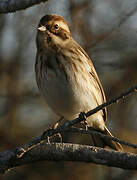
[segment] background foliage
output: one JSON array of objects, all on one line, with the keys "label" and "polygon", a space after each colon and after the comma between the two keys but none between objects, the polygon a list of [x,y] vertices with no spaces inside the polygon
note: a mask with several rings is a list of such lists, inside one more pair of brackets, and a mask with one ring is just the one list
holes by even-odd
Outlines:
[{"label": "background foliage", "polygon": [[[107,99],[114,97],[137,83],[137,6],[137,0],[91,0],[69,0],[71,1],[61,0],[59,1],[51,0],[46,3],[29,8],[25,10],[10,14],[1,15],[0,20],[0,108],[0,136],[1,142],[0,151],[14,148],[30,140],[35,136],[40,134],[46,128],[53,124],[58,118],[49,108],[44,101],[39,92],[35,80],[34,67],[36,50],[35,41],[38,21],[44,15],[54,13],[64,16],[70,26],[73,37],[78,41],[91,57],[101,80],[106,93]],[[74,179],[85,180],[91,179],[101,180],[136,179],[137,173],[128,171],[89,164],[65,162],[60,163],[54,162],[41,162],[39,163],[13,169],[5,175],[1,176],[2,179],[7,180],[17,179],[24,180],[37,179],[41,180],[48,179],[65,179],[70,180]],[[108,126],[119,138],[133,143],[137,143],[137,93],[114,105],[108,109]],[[88,137],[84,138],[83,135],[69,138],[69,142],[89,144],[90,140]],[[125,151],[136,152],[135,150],[125,147]]]}]

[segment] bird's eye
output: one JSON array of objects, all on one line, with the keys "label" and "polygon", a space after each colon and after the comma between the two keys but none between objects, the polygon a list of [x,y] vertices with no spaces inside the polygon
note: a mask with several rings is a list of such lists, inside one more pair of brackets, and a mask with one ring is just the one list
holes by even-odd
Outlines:
[{"label": "bird's eye", "polygon": [[57,24],[54,25],[55,30],[58,30],[59,29],[59,25]]}]

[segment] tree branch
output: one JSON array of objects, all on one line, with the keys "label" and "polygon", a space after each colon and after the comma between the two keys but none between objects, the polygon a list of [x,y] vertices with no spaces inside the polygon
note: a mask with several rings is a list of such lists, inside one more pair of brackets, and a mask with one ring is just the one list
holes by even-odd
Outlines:
[{"label": "tree branch", "polygon": [[10,168],[38,161],[46,160],[59,161],[71,161],[90,162],[98,164],[101,164],[114,167],[118,167],[126,169],[133,169],[133,170],[137,169],[137,155],[129,153],[127,153],[117,152],[91,146],[88,146],[72,144],[49,143],[49,144],[44,142],[45,139],[58,133],[64,131],[78,132],[80,133],[93,134],[97,133],[98,134],[103,138],[109,138],[122,144],[128,145],[137,148],[137,145],[136,145],[122,141],[116,138],[104,135],[96,131],[92,131],[74,128],[71,127],[74,125],[82,121],[87,117],[88,117],[102,109],[112,104],[125,97],[131,93],[136,91],[137,90],[137,86],[134,86],[127,91],[105,103],[86,113],[82,113],[79,117],[71,121],[68,121],[61,125],[55,129],[50,129],[46,131],[42,135],[37,137],[29,143],[15,149],[16,150],[11,150],[5,151],[0,153],[0,173],[3,173]]},{"label": "tree branch", "polygon": [[22,10],[37,4],[40,4],[38,3],[49,1],[47,0],[1,0],[0,3],[0,13],[4,13],[15,12],[19,10]]},{"label": "tree branch", "polygon": [[105,140],[109,139],[107,140],[112,140],[119,143],[124,145],[129,146],[136,149],[137,148],[137,144],[133,144],[119,139],[118,138],[107,135],[104,134],[95,130],[87,130],[80,128],[70,127],[72,128],[70,128],[65,131],[64,129],[64,132],[81,133],[82,134],[92,134],[101,136],[102,139],[107,139]]},{"label": "tree branch", "polygon": [[16,150],[7,151],[3,152],[0,153],[0,173],[3,173],[10,168],[39,161],[73,161],[100,164],[113,167],[117,167],[125,169],[136,170],[137,168],[137,155],[130,153],[123,153],[115,151],[107,150],[104,149],[91,146],[81,145],[76,144],[52,143],[48,143],[42,142],[26,153],[20,158],[16,155]]}]

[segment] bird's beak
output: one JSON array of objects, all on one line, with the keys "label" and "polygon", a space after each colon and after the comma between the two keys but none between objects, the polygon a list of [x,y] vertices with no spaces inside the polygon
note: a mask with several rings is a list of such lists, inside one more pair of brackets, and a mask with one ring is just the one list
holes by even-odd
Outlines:
[{"label": "bird's beak", "polygon": [[43,32],[46,31],[46,27],[44,26],[42,26],[37,29]]}]

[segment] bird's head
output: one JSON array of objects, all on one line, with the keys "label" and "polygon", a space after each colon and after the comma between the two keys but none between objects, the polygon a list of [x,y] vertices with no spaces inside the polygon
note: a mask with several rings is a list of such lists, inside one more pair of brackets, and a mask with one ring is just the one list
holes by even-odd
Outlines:
[{"label": "bird's head", "polygon": [[66,45],[66,41],[67,43],[70,38],[71,38],[71,34],[68,26],[66,21],[65,20],[62,16],[54,15],[44,15],[46,16],[42,17],[40,21],[38,26],[37,39],[37,43],[38,47],[42,47],[40,46],[47,48],[52,49],[56,48],[54,49],[60,48]]}]

